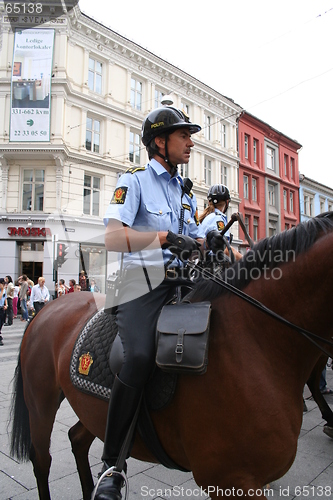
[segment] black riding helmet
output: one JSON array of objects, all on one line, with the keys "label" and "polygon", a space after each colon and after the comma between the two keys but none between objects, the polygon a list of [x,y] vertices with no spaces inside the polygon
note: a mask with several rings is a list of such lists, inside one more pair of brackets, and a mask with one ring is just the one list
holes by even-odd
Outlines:
[{"label": "black riding helmet", "polygon": [[228,203],[230,199],[230,193],[228,189],[225,185],[219,184],[217,184],[210,187],[207,197],[207,199],[215,205],[222,201],[226,201],[226,205],[225,212],[228,207]]},{"label": "black riding helmet", "polygon": [[142,141],[145,146],[148,146],[152,139],[165,133],[171,133],[177,129],[181,128],[185,128],[189,129],[191,134],[198,133],[201,129],[199,125],[191,123],[188,116],[182,111],[173,107],[167,106],[169,107],[160,107],[150,112],[145,119],[142,125]]}]

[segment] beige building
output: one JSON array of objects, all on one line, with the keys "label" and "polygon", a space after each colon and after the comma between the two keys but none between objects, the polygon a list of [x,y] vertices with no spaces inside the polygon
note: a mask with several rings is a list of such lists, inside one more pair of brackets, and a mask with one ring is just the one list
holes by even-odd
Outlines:
[{"label": "beige building", "polygon": [[[148,159],[140,141],[141,123],[148,112],[161,105],[164,96],[170,96],[174,106],[185,109],[192,121],[202,125],[202,131],[193,137],[195,145],[189,165],[180,166],[181,175],[192,178],[200,214],[204,207],[209,185],[221,182],[228,185],[232,198],[230,213],[239,210],[238,182],[237,118],[243,109],[231,100],[191,76],[80,12],[79,5],[68,13],[61,13],[58,1],[50,4],[37,16],[11,15],[2,9],[0,41],[0,159],[1,169],[0,186],[0,275],[9,274],[15,277],[25,272],[34,280],[43,273],[51,290],[54,275],[52,271],[57,241],[68,246],[67,260],[59,270],[59,277],[76,279],[83,268],[90,277],[94,277],[103,291],[107,273],[107,258],[103,244],[104,235],[103,216],[111,198],[119,175],[130,167],[144,165]],[[238,229],[234,228],[234,242],[238,242]]]}]

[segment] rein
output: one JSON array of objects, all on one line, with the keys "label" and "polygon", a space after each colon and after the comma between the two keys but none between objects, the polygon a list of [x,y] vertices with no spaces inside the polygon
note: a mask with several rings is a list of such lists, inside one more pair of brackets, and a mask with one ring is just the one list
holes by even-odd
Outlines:
[{"label": "rein", "polygon": [[332,354],[316,342],[319,341],[333,347],[333,342],[329,340],[324,339],[314,333],[302,328],[287,320],[264,305],[260,302],[234,286],[228,283],[222,279],[217,277],[209,271],[203,267],[197,264],[197,268],[201,271],[202,275],[206,276],[212,281],[222,287],[226,289],[230,292],[249,303],[261,311],[300,333],[319,349],[323,352],[330,358]]}]

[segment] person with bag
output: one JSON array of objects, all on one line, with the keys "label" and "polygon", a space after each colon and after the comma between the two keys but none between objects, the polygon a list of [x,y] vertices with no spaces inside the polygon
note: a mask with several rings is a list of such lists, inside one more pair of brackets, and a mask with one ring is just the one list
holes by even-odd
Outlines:
[{"label": "person with bag", "polygon": [[142,124],[142,141],[148,153],[149,161],[145,167],[133,167],[120,177],[104,219],[106,227],[105,242],[107,251],[122,253],[123,268],[120,272],[122,283],[120,290],[116,318],[119,334],[123,347],[125,361],[115,379],[110,398],[102,459],[104,463],[103,473],[112,468],[99,483],[94,500],[118,500],[122,498],[121,490],[123,483],[122,470],[126,472],[126,463],[117,463],[123,443],[127,441],[126,457],[130,454],[129,427],[133,428],[143,389],[155,365],[155,336],[157,319],[162,308],[175,294],[176,284],[173,278],[179,276],[191,254],[198,251],[203,241],[203,232],[196,217],[196,196],[184,188],[183,180],[178,174],[177,165],[189,162],[191,150],[194,145],[191,135],[200,131],[202,127],[192,123],[184,112],[172,107],[162,107],[149,113]]}]

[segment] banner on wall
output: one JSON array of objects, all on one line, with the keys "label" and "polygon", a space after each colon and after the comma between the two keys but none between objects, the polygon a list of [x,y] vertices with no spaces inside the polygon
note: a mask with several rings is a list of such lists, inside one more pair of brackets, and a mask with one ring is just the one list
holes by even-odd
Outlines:
[{"label": "banner on wall", "polygon": [[54,40],[54,29],[27,29],[25,30],[17,30],[15,34],[12,70],[11,89],[10,142],[45,142],[50,140],[51,81]]}]

